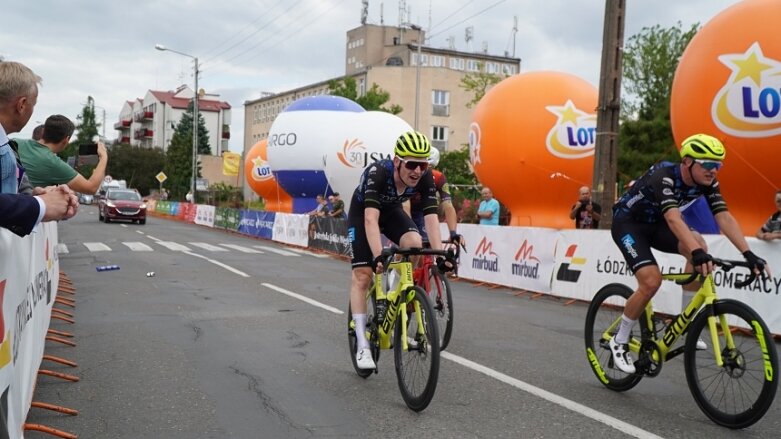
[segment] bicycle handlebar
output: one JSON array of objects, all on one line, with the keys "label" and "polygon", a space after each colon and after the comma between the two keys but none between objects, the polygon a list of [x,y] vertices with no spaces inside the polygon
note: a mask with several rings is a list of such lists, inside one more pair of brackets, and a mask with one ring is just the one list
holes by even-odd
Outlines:
[{"label": "bicycle handlebar", "polygon": [[[741,267],[748,268],[750,273],[749,277],[744,281],[735,283],[735,288],[743,288],[753,283],[757,276],[749,262],[736,260],[728,260],[716,258],[712,259],[713,264],[722,268],[726,273],[736,267]],[[694,281],[702,275],[696,271],[687,278],[675,281],[679,285],[684,285]],[[766,276],[763,272],[762,277],[765,278]]]},{"label": "bicycle handlebar", "polygon": [[454,252],[452,249],[444,250],[437,250],[429,248],[408,248],[392,247],[390,248],[386,248],[382,250],[383,262],[383,266],[387,268],[395,255],[399,255],[405,257],[423,255],[441,256],[451,261],[454,261]]}]

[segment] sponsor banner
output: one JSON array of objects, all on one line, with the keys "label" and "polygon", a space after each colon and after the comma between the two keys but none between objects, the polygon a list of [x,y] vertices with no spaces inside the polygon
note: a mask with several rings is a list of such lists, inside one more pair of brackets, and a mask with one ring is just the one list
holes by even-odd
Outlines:
[{"label": "sponsor banner", "polygon": [[309,215],[301,214],[277,213],[274,220],[273,239],[275,241],[304,247],[308,246]]},{"label": "sponsor banner", "polygon": [[173,202],[167,201],[163,201],[161,200],[156,203],[155,207],[155,211],[159,213],[168,215],[172,215],[171,211]]},{"label": "sponsor banner", "polygon": [[192,203],[182,202],[184,203],[177,203],[179,208],[176,214],[177,218],[185,221],[190,223],[194,223],[196,215],[197,205]]},{"label": "sponsor banner", "polygon": [[214,227],[214,213],[216,209],[214,207],[207,204],[198,204],[195,208],[195,224],[199,224],[205,226]]},{"label": "sponsor banner", "polygon": [[240,210],[233,208],[226,208],[226,220],[225,218],[226,225],[226,229],[234,231],[238,231],[240,220]]},{"label": "sponsor banner", "polygon": [[267,239],[272,239],[276,212],[272,212],[248,210],[238,211],[239,215],[238,231],[241,233]]},{"label": "sponsor banner", "polygon": [[214,223],[214,227],[219,228],[223,228],[223,229],[227,227],[227,208],[216,208],[215,215]]},{"label": "sponsor banner", "polygon": [[50,320],[52,305],[56,297],[59,278],[59,262],[56,250],[58,241],[57,222],[49,222],[38,226],[35,233],[21,238],[0,227],[0,412],[0,438],[23,438],[22,428],[30,407],[38,371],[43,355],[45,339]]},{"label": "sponsor banner", "polygon": [[156,212],[156,210],[157,200],[153,199],[150,199],[146,201],[147,209],[148,213],[149,211]]},{"label": "sponsor banner", "polygon": [[309,247],[315,248],[344,256],[351,256],[351,245],[347,233],[347,225],[346,220],[339,218],[311,216],[309,220],[309,227],[308,231],[309,237]]}]

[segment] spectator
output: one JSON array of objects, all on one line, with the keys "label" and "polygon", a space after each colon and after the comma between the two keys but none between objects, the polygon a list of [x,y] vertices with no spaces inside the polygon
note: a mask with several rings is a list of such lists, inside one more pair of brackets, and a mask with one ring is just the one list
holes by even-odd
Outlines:
[{"label": "spectator", "polygon": [[42,137],[43,133],[44,126],[45,125],[41,124],[34,128],[32,135],[32,139],[36,141],[40,141]]},{"label": "spectator", "polygon": [[186,201],[192,203],[194,198],[193,199],[193,195],[192,191],[188,191],[185,197]]},{"label": "spectator", "polygon": [[168,200],[168,191],[164,188],[162,189],[160,189],[160,199],[164,201]]},{"label": "spectator", "polygon": [[38,84],[42,82],[40,77],[27,67],[17,62],[0,62],[0,193],[17,193],[24,174],[24,169],[16,158],[15,144],[7,138],[8,134],[19,132],[28,123],[38,99]]},{"label": "spectator", "polygon": [[68,146],[75,128],[74,124],[66,117],[62,115],[52,115],[45,120],[43,136],[40,142],[30,139],[18,139],[20,157],[32,184],[36,186],[45,186],[61,184],[65,184],[74,191],[89,194],[96,193],[104,180],[108,157],[105,145],[100,140],[97,144],[98,162],[88,180],[56,155],[61,152]]},{"label": "spectator", "polygon": [[781,190],[778,190],[775,194],[775,202],[777,210],[760,229],[757,233],[757,238],[762,240],[769,241],[776,239],[781,239]]},{"label": "spectator", "polygon": [[337,217],[342,219],[346,219],[346,214],[344,210],[345,205],[343,200],[341,200],[339,192],[334,192],[333,195],[332,211],[328,214],[332,217]]},{"label": "spectator", "polygon": [[328,215],[329,212],[327,207],[327,203],[323,195],[317,195],[316,198],[317,204],[316,208],[309,212],[308,211],[308,215],[322,217]]},{"label": "spectator", "polygon": [[46,188],[36,188],[37,195],[33,196],[22,194],[0,194],[0,227],[6,228],[19,236],[29,235],[40,222],[72,218],[77,213],[78,201],[74,193],[66,186],[53,186]]},{"label": "spectator", "polygon": [[481,191],[482,200],[479,206],[477,214],[479,219],[480,217],[479,224],[484,225],[499,225],[499,221],[500,207],[499,203],[495,198],[494,200],[492,192],[489,187],[484,187]]},{"label": "spectator", "polygon": [[579,198],[573,206],[570,212],[570,218],[575,220],[576,229],[597,229],[598,227],[601,216],[601,207],[598,203],[591,201],[591,191],[589,187],[584,186],[579,189]]}]

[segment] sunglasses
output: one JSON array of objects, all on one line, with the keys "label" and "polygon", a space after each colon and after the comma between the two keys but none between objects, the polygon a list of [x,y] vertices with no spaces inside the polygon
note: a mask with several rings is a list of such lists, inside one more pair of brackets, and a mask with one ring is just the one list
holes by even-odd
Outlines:
[{"label": "sunglasses", "polygon": [[723,163],[719,161],[708,160],[702,159],[695,159],[695,162],[699,163],[703,168],[709,171],[716,170],[720,170],[723,165]]},{"label": "sunglasses", "polygon": [[430,164],[426,161],[410,161],[402,159],[401,158],[402,163],[403,163],[405,168],[409,170],[414,170],[419,167],[421,171],[421,172],[425,172]]}]

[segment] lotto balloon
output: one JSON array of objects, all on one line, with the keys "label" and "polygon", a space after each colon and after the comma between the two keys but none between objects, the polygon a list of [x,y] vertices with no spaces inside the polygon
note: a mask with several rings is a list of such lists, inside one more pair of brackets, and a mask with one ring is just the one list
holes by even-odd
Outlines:
[{"label": "lotto balloon", "polygon": [[484,96],[475,110],[469,136],[470,161],[481,184],[490,187],[497,199],[511,210],[511,225],[563,228],[573,228],[575,223],[568,216],[580,186],[591,186],[596,127],[597,89],[584,80],[567,73],[546,71],[520,74],[501,81]]},{"label": "lotto balloon", "polygon": [[781,187],[778,153],[781,142],[781,43],[776,26],[781,20],[781,8],[777,0],[754,0],[739,3],[723,11],[702,27],[685,50],[674,77],[671,99],[671,120],[674,136],[678,145],[688,136],[698,133],[710,134],[722,140],[727,150],[725,165],[718,173],[722,193],[727,201],[730,211],[737,219],[746,235],[753,235],[775,209],[773,201],[774,192]]},{"label": "lotto balloon", "polygon": [[264,199],[265,203],[265,209],[269,211],[283,212],[292,213],[292,198],[277,183],[266,158],[267,140],[265,139],[255,144],[248,152],[245,162],[245,174],[247,182],[254,192]]}]

